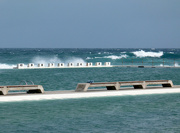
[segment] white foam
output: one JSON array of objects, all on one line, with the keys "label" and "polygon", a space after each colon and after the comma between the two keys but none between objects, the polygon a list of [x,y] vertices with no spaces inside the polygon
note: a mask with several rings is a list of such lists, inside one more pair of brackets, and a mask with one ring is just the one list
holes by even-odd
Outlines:
[{"label": "white foam", "polygon": [[50,57],[43,57],[37,56],[35,57],[31,60],[32,63],[37,64],[41,63],[42,64],[54,63],[58,63],[62,61],[57,57],[56,56]]},{"label": "white foam", "polygon": [[86,62],[81,58],[76,57],[73,57],[69,58],[63,62],[66,64],[71,63],[78,64],[76,63],[81,63],[85,64]]},{"label": "white foam", "polygon": [[12,64],[0,64],[0,69],[14,69],[12,68],[17,66],[13,64]]},{"label": "white foam", "polygon": [[95,92],[78,92],[62,94],[42,94],[28,95],[24,95],[16,96],[18,95],[12,96],[14,95],[8,96],[0,96],[0,102],[9,102],[24,101],[41,100],[45,100],[62,99],[67,99],[84,98],[101,97],[121,96],[134,95],[141,95],[158,94],[175,93],[180,93],[180,88],[164,88],[162,89],[151,89],[133,90],[127,90],[113,91]]},{"label": "white foam", "polygon": [[119,56],[113,55],[101,57],[94,57],[97,58],[109,58],[114,60],[118,59],[127,58],[129,56],[125,54],[126,55],[121,55]]},{"label": "white foam", "polygon": [[164,54],[163,53],[162,51],[156,52],[145,52],[144,50],[140,50],[140,51],[131,52],[137,57],[141,57],[139,58],[146,57],[160,57]]},{"label": "white foam", "polygon": [[169,67],[175,67],[173,66],[178,67],[180,67],[180,65],[177,63],[173,64],[175,65],[165,65],[161,64],[158,66],[164,67],[162,66]]},{"label": "white foam", "polygon": [[158,66],[164,67],[162,66],[169,67],[171,66],[169,65],[165,65],[161,64]]},{"label": "white foam", "polygon": [[110,52],[104,52],[104,54],[113,54]]},{"label": "white foam", "polygon": [[175,67],[179,67],[179,64],[177,63],[175,63]]},{"label": "white foam", "polygon": [[123,55],[119,56],[112,55],[110,56],[106,56],[103,58],[110,58],[114,60],[118,59],[127,58],[128,56],[127,55]]},{"label": "white foam", "polygon": [[36,56],[38,57],[34,57],[31,61],[32,63],[36,64],[36,65],[40,63],[43,64],[47,65],[49,63],[57,63],[55,64],[60,63],[64,63],[66,65],[69,63],[75,63],[73,64],[82,63],[86,63],[82,58],[74,57],[69,57],[66,59],[60,59],[56,56],[48,57],[44,57]]},{"label": "white foam", "polygon": [[86,57],[87,60],[92,59],[94,58],[91,57]]}]

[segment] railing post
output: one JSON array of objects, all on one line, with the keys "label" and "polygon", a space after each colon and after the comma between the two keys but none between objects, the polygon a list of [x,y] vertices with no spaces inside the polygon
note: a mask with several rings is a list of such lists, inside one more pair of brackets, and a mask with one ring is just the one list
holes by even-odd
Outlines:
[{"label": "railing post", "polygon": [[142,67],[143,65],[143,58],[142,60]]},{"label": "railing post", "polygon": [[153,60],[152,58],[152,60],[152,68],[154,63]]}]

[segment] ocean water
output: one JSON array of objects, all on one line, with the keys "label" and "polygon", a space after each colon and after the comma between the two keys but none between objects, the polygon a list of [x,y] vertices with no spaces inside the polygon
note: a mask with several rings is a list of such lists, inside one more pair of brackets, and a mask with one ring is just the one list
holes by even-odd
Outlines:
[{"label": "ocean water", "polygon": [[132,96],[113,97],[95,98],[79,99],[38,101],[24,102],[0,103],[0,132],[5,133],[9,132],[18,133],[32,132],[37,133],[58,133],[56,132],[65,133],[82,133],[86,132],[91,133],[133,133],[180,133],[180,94],[164,94],[162,95],[154,95]]},{"label": "ocean water", "polygon": [[[151,80],[169,79],[172,80],[175,85],[180,85],[180,68],[176,67],[180,65],[180,49],[0,49],[0,85],[16,85],[20,84],[22,80],[30,80],[37,84],[41,84],[46,91],[61,90],[74,90],[79,82],[86,82],[92,79],[94,82],[115,81]],[[119,97],[112,97],[96,98],[80,99],[36,101],[10,102],[0,103],[0,133],[10,132],[20,133],[27,132],[93,132],[123,132],[121,133],[128,132],[155,132],[159,133],[180,132],[180,94],[164,94],[160,95],[127,96]],[[47,63],[64,63],[66,64],[70,62],[74,63],[99,62],[111,62],[112,65],[137,65],[176,66],[171,68],[126,68],[122,67],[106,68],[87,68],[41,69],[22,70],[12,69],[19,63],[23,63],[26,65],[33,62],[36,66],[39,63],[43,63],[47,65]]]}]

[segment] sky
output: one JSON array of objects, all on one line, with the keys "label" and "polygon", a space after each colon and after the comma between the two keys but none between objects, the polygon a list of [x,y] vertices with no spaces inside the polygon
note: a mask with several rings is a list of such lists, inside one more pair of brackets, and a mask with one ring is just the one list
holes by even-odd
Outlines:
[{"label": "sky", "polygon": [[180,0],[0,0],[0,48],[180,48]]}]

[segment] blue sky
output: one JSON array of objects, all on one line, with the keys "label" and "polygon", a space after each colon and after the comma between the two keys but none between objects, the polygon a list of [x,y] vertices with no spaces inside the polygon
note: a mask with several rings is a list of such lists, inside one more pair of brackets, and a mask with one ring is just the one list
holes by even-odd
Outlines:
[{"label": "blue sky", "polygon": [[180,48],[180,0],[0,0],[0,48],[73,48]]}]

